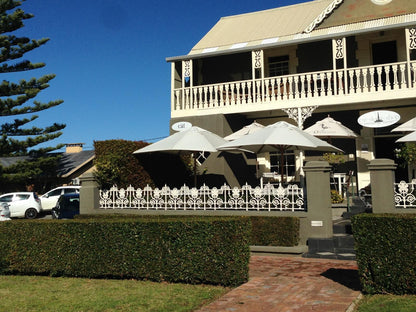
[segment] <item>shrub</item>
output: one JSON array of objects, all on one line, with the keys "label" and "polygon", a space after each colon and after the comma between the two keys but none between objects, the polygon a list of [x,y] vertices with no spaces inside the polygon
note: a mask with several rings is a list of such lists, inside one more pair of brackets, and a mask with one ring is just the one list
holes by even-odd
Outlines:
[{"label": "shrub", "polygon": [[400,215],[402,214],[361,214],[352,218],[352,228],[355,240],[355,246],[361,284],[364,292],[372,294],[381,293],[388,293],[400,295],[405,294],[416,294],[416,260],[415,256],[416,250],[416,215],[412,214]]},{"label": "shrub", "polygon": [[251,245],[260,246],[296,246],[299,242],[299,218],[293,217],[250,217],[252,225]]},{"label": "shrub", "polygon": [[217,284],[228,286],[240,285],[248,279],[250,220],[244,217],[212,218],[171,218],[109,217],[93,219],[80,218],[75,220],[69,220],[29,222],[24,220],[20,222],[1,222],[0,227],[0,260],[2,273],[33,274],[95,278],[131,278],[175,282]]},{"label": "shrub", "polygon": [[342,203],[344,199],[343,198],[341,194],[336,190],[331,190],[331,203],[335,204],[340,203]]}]

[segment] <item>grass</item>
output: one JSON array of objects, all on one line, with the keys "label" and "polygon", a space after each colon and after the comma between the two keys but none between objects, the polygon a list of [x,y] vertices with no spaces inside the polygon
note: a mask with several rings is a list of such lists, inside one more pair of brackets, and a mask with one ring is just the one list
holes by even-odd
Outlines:
[{"label": "grass", "polygon": [[0,311],[24,312],[29,311],[58,311],[62,312],[69,311],[98,311],[102,312],[117,311],[192,311],[216,299],[229,290],[228,288],[215,286],[157,283],[145,281],[127,280],[88,279],[82,278],[56,278],[41,276],[0,276]]},{"label": "grass", "polygon": [[416,311],[416,296],[414,295],[397,296],[391,295],[375,295],[373,296],[366,296],[359,302],[358,307],[355,311],[358,312],[371,312],[375,311],[380,312],[412,312]]}]

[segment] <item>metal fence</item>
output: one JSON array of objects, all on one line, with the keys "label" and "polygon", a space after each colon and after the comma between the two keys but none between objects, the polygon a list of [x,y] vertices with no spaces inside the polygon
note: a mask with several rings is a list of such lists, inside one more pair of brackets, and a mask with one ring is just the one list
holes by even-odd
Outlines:
[{"label": "metal fence", "polygon": [[394,186],[394,196],[396,208],[416,208],[416,180],[411,181],[413,182],[408,183],[404,181],[402,181],[399,183],[395,183]]},{"label": "metal fence", "polygon": [[254,188],[247,184],[240,188],[224,185],[219,188],[214,187],[210,188],[205,185],[199,188],[190,188],[185,185],[180,188],[171,188],[167,186],[160,188],[152,188],[147,186],[142,189],[136,189],[131,186],[125,189],[114,186],[108,190],[100,190],[100,209],[127,209],[150,210],[203,210],[254,211],[305,211],[304,190],[295,184],[284,187],[280,184],[278,185],[266,184],[262,188],[258,186]]}]

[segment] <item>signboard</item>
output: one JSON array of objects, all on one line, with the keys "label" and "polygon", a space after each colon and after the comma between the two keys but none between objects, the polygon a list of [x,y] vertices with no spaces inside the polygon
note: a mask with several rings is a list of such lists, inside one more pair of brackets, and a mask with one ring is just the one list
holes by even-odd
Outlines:
[{"label": "signboard", "polygon": [[176,122],[176,123],[172,125],[172,130],[177,131],[182,131],[188,129],[192,127],[192,124],[190,122],[182,121],[180,122]]},{"label": "signboard", "polygon": [[392,125],[398,121],[400,120],[400,116],[397,112],[382,110],[378,110],[380,111],[375,111],[366,113],[359,117],[357,121],[359,124],[365,127],[374,128],[379,128],[388,126]]}]

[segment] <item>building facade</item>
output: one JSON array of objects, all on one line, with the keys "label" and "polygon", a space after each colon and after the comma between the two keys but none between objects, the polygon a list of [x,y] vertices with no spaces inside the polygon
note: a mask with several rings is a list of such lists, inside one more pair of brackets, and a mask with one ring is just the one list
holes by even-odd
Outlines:
[{"label": "building facade", "polygon": [[[171,63],[171,125],[182,120],[209,130],[223,137],[255,121],[264,125],[284,120],[305,128],[329,115],[355,132],[359,136],[351,139],[334,139],[331,143],[344,151],[342,164],[336,170],[352,173],[356,176],[359,189],[371,183],[367,164],[375,158],[394,158],[395,142],[404,133],[390,132],[392,128],[416,116],[416,1],[408,0],[316,0],[295,5],[222,18],[217,23],[193,48],[187,55],[170,57],[166,60]],[[203,164],[206,171],[213,174],[224,175],[229,185],[254,184],[263,172],[273,171],[279,158],[272,154],[252,156],[223,155],[210,155]],[[377,110],[388,110],[400,114],[400,122],[391,127],[371,128],[362,126],[356,121],[362,114]],[[285,163],[287,174],[295,179],[299,174],[299,154],[295,151],[286,155]],[[398,179],[408,180],[414,178],[414,169],[410,167],[400,168],[396,173]],[[306,153],[306,160],[322,157],[319,153]]]}]

